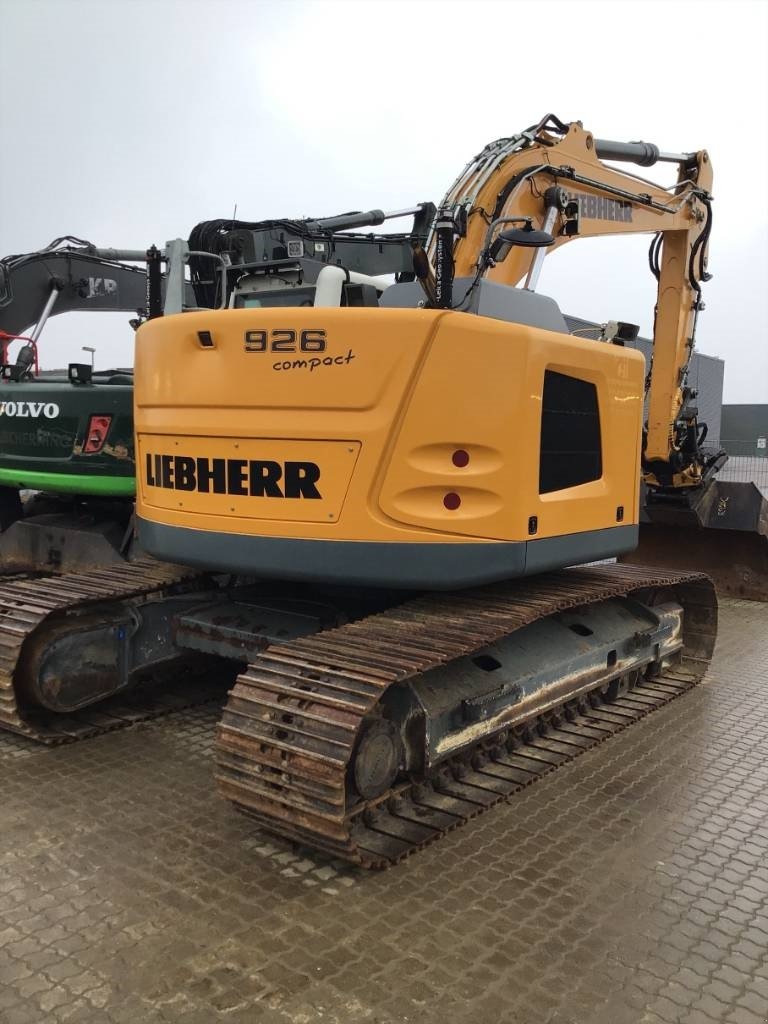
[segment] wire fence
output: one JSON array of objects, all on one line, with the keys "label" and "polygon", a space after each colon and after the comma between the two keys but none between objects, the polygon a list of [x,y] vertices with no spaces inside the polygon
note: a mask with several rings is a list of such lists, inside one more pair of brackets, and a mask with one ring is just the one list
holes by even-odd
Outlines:
[{"label": "wire fence", "polygon": [[728,452],[729,458],[726,464],[718,473],[718,479],[728,481],[753,482],[767,498],[768,496],[768,447],[758,447],[761,441],[768,446],[768,439],[759,439],[748,441],[721,439],[721,446]]}]

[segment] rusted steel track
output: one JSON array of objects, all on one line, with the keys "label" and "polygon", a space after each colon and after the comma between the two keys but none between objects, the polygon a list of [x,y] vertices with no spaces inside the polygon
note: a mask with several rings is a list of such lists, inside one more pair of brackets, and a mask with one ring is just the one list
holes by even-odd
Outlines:
[{"label": "rusted steel track", "polygon": [[15,679],[24,642],[44,629],[50,617],[79,611],[102,603],[141,598],[182,589],[198,575],[195,571],[146,559],[102,569],[59,576],[0,576],[0,727],[46,744],[64,743],[88,737],[212,699],[222,690],[213,682],[194,679],[179,680],[161,687],[149,685],[126,691],[69,715],[45,713],[38,709],[25,709],[18,700]]},{"label": "rusted steel track", "polygon": [[[711,581],[701,574],[613,565],[580,569],[448,595],[430,594],[376,615],[287,645],[268,646],[237,680],[224,711],[217,744],[217,781],[222,794],[270,831],[367,867],[388,867],[688,690],[702,678],[712,655],[716,630],[716,601]],[[530,623],[563,610],[631,594],[651,604],[673,599],[684,607],[684,647],[680,664],[649,678],[609,704],[595,694],[565,703],[556,712],[532,717],[521,727],[498,734],[440,765],[427,779],[402,781],[374,801],[362,801],[351,784],[349,771],[364,723],[371,721],[385,692],[433,668],[474,653]]]}]

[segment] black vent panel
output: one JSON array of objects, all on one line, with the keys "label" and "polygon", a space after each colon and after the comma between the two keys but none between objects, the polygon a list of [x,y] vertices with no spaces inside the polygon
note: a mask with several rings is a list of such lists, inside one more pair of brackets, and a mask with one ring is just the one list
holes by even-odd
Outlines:
[{"label": "black vent panel", "polygon": [[602,476],[601,434],[597,390],[595,384],[571,376],[547,370],[544,377],[541,435],[539,492],[543,494],[560,490],[598,479]]}]

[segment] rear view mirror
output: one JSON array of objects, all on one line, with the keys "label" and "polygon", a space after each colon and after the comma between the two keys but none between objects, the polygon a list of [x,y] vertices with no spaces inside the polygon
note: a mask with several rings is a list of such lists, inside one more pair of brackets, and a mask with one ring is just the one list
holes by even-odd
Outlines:
[{"label": "rear view mirror", "polygon": [[500,233],[494,241],[491,246],[489,255],[494,262],[500,262],[504,260],[513,246],[539,248],[551,246],[555,240],[553,236],[547,232],[534,229],[529,222],[522,228],[511,228]]}]

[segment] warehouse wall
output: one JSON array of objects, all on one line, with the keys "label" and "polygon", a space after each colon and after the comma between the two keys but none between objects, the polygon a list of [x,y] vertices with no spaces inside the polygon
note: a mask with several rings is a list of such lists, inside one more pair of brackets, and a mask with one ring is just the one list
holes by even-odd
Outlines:
[{"label": "warehouse wall", "polygon": [[[757,457],[768,458],[768,404],[730,404],[723,406],[722,425],[722,433],[723,443],[729,454],[742,456],[753,455]],[[764,444],[759,444],[761,438]]]},{"label": "warehouse wall", "polygon": [[[699,391],[696,403],[699,409],[699,421],[707,424],[708,430],[706,445],[719,445],[722,437],[727,436],[722,428],[724,365],[723,360],[698,352],[694,352],[689,370],[688,384]],[[578,331],[582,337],[598,338],[601,330],[600,326],[581,318],[565,315],[570,332]],[[646,361],[646,368],[649,364],[653,345],[650,339],[638,338],[631,346],[642,352]]]}]

